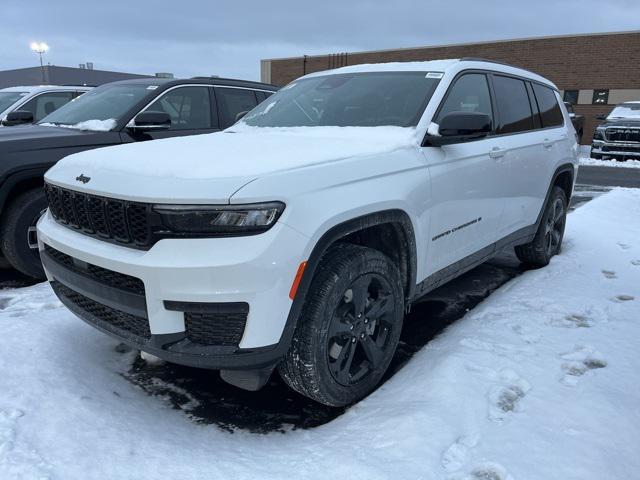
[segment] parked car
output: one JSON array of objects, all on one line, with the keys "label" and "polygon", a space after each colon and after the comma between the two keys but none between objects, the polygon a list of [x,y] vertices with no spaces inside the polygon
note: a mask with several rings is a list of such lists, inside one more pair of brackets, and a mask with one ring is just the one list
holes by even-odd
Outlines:
[{"label": "parked car", "polygon": [[49,282],[62,302],[86,322],[125,343],[170,362],[219,370],[224,381],[249,390],[261,389],[276,367],[289,387],[323,404],[337,406],[352,403],[371,392],[383,377],[397,346],[404,316],[412,301],[511,246],[526,265],[544,266],[560,251],[568,206],[577,169],[577,146],[574,132],[555,85],[539,75],[518,68],[479,60],[443,60],[427,62],[360,65],[307,75],[285,87],[223,133],[85,152],[67,157],[47,172],[45,179],[49,209],[38,225],[39,247]]},{"label": "parked car", "polygon": [[114,82],[97,88],[59,109],[32,126],[0,129],[0,247],[6,260],[19,271],[36,278],[45,278],[37,248],[35,223],[46,206],[46,199],[42,188],[44,172],[64,156],[81,151],[105,146],[172,137],[210,133],[225,128],[235,122],[238,114],[251,109],[278,89],[274,86],[262,83],[216,78],[200,78],[185,80],[151,78]]},{"label": "parked car", "polygon": [[629,159],[640,159],[640,101],[620,103],[606,116],[596,117],[603,122],[598,125],[594,133],[591,151],[591,158],[598,159],[614,159],[623,161]]},{"label": "parked car", "polygon": [[584,126],[585,116],[581,115],[575,113],[573,105],[569,102],[564,102],[566,108],[568,112],[570,118],[575,130],[578,143],[580,143],[584,132]]},{"label": "parked car", "polygon": [[88,91],[92,88],[85,86],[48,86],[33,86],[11,87],[0,90],[0,126],[11,126],[29,124],[40,121],[44,117]]}]

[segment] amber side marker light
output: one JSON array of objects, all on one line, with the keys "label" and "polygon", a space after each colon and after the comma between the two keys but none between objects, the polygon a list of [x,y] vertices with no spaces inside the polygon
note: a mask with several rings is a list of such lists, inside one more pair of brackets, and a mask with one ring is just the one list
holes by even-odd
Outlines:
[{"label": "amber side marker light", "polygon": [[305,269],[307,265],[307,261],[303,261],[299,266],[293,282],[290,291],[289,296],[292,301],[295,297]]}]

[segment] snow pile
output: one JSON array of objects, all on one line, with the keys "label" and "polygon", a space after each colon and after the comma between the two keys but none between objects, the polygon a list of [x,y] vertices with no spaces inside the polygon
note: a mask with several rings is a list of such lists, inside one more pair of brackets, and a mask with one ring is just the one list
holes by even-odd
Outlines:
[{"label": "snow pile", "polygon": [[609,160],[600,160],[587,157],[582,157],[578,160],[580,165],[591,166],[605,167],[622,168],[640,168],[640,160],[627,160],[623,161]]},{"label": "snow pile", "polygon": [[432,341],[375,393],[332,422],[316,429],[256,436],[240,430],[232,434],[211,426],[197,425],[158,398],[147,396],[120,376],[129,366],[133,356],[116,353],[116,342],[81,322],[59,305],[46,285],[0,292],[0,321],[6,341],[0,350],[0,478],[120,479],[141,478],[273,479],[308,478],[494,480],[520,479],[627,480],[638,477],[640,458],[637,453],[640,428],[638,380],[640,361],[637,351],[640,321],[640,190],[617,189],[599,197],[569,215],[564,252],[546,268],[527,272],[511,281]]},{"label": "snow pile", "polygon": [[117,126],[117,122],[115,119],[99,120],[90,120],[71,125],[48,123],[42,123],[39,125],[46,126],[55,126],[65,128],[77,129],[87,131],[95,131],[99,132],[104,131],[110,131]]}]

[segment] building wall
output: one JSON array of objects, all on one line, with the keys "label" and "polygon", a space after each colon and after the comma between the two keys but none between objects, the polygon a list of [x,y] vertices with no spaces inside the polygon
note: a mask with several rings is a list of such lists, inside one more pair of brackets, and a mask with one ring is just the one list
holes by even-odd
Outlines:
[{"label": "building wall", "polygon": [[[506,62],[535,72],[553,81],[560,90],[579,90],[579,100],[575,108],[576,113],[585,115],[585,126],[583,143],[589,143],[593,130],[598,123],[594,115],[609,113],[613,104],[623,100],[640,99],[640,31],[602,34],[551,37],[469,44],[414,48],[280,59],[263,60],[261,67],[263,78],[277,85],[283,85],[304,74],[348,65],[397,61],[420,61],[449,58],[477,57]],[[594,89],[611,89],[608,104],[591,105]]]},{"label": "building wall", "polygon": [[34,67],[10,70],[0,71],[0,88],[4,88],[12,86],[23,86],[49,84],[54,85],[89,85],[96,86],[114,81],[136,78],[144,78],[148,76],[119,72],[83,69],[70,67],[50,66],[44,66],[44,68],[38,67]]}]

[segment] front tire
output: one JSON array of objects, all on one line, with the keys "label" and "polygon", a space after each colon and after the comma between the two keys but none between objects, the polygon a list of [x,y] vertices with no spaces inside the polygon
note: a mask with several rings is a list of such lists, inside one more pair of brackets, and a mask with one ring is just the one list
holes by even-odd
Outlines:
[{"label": "front tire", "polygon": [[44,191],[40,188],[35,188],[20,195],[13,200],[4,213],[0,226],[0,248],[5,259],[17,270],[35,279],[44,279],[45,276],[36,243],[35,226],[42,213],[48,207]]},{"label": "front tire", "polygon": [[344,406],[358,401],[375,389],[388,367],[395,352],[401,332],[404,313],[404,293],[400,274],[396,265],[386,256],[377,250],[349,244],[338,244],[330,249],[324,257],[312,282],[288,353],[279,367],[280,375],[292,389],[320,403],[330,406]]},{"label": "front tire", "polygon": [[541,267],[547,265],[552,257],[560,252],[562,242],[566,223],[566,218],[568,202],[564,190],[558,186],[554,186],[537,231],[533,241],[527,244],[516,246],[515,251],[516,255],[520,261],[529,266],[536,267]]}]

